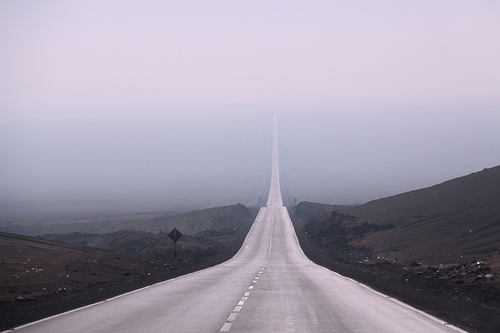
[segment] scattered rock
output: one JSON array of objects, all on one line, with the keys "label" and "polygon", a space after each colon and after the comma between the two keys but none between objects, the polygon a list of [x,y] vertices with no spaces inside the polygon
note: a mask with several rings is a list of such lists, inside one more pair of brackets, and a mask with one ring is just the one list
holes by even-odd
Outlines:
[{"label": "scattered rock", "polygon": [[411,266],[415,267],[419,267],[423,266],[423,264],[417,261],[415,261],[410,264],[408,265]]},{"label": "scattered rock", "polygon": [[16,302],[21,302],[36,301],[36,298],[35,297],[25,296],[19,296],[15,297],[15,299]]}]

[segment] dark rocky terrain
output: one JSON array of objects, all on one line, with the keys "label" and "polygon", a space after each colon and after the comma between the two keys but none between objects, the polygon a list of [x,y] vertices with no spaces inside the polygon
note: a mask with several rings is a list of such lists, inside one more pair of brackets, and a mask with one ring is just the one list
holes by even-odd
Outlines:
[{"label": "dark rocky terrain", "polygon": [[340,211],[357,217],[357,223],[392,224],[396,228],[383,232],[372,233],[366,237],[352,240],[352,245],[367,247],[379,256],[407,263],[416,260],[430,264],[453,263],[465,263],[477,260],[489,254],[498,252],[500,248],[500,165],[427,188],[373,201],[363,205],[340,210]]},{"label": "dark rocky terrain", "polygon": [[[303,250],[310,259],[339,273],[348,276],[472,332],[500,332],[500,167],[495,167],[428,188],[410,192],[356,206],[340,206],[303,202],[289,210]],[[185,213],[145,213],[114,216],[53,218],[39,221],[11,221],[0,226],[4,230],[43,234],[45,238],[0,233],[0,330],[100,300],[153,283],[207,267],[229,259],[240,247],[257,213],[240,204]],[[179,261],[173,259],[173,243],[166,235],[174,226],[184,234],[179,243]]]},{"label": "dark rocky terrain", "polygon": [[123,230],[106,234],[93,234],[78,232],[46,235],[46,238],[29,236],[0,232],[0,330],[12,327],[95,302],[151,284],[221,263],[234,255],[241,246],[252,224],[256,214],[242,205],[235,205],[182,214],[182,218],[177,217],[177,228],[184,234],[184,226],[189,224],[189,218],[206,221],[203,225],[207,229],[190,236],[188,230],[178,242],[178,261],[174,257],[173,241],[169,238],[167,232],[154,233],[138,230]]},{"label": "dark rocky terrain", "polygon": [[472,332],[500,332],[500,167],[495,167],[428,188],[374,201],[356,207],[344,207],[304,202],[290,211],[303,250],[312,260],[344,275],[351,277],[387,294],[393,296]]}]

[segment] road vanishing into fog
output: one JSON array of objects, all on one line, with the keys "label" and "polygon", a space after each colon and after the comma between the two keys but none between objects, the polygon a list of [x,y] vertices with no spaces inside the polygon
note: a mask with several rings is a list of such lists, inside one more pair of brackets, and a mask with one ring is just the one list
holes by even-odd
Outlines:
[{"label": "road vanishing into fog", "polygon": [[299,246],[287,209],[283,205],[280,191],[276,118],[274,120],[272,177],[267,207],[261,209],[242,247],[236,256],[223,264],[154,285],[82,308],[16,328],[16,332],[108,332],[283,332],[456,332],[461,330],[385,295],[376,292],[365,286],[315,264],[306,258]]}]

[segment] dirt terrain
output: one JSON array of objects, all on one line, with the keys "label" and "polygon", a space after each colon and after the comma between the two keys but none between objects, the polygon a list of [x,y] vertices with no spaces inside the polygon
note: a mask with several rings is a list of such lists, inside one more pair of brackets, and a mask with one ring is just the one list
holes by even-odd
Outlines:
[{"label": "dirt terrain", "polygon": [[378,200],[354,207],[343,207],[314,203],[302,202],[290,211],[301,246],[308,257],[317,263],[369,285],[378,290],[404,301],[472,332],[500,332],[500,167],[495,167],[428,188]]},{"label": "dirt terrain", "polygon": [[[135,230],[126,230],[108,234],[89,234],[78,232],[49,235],[55,240],[0,232],[0,330],[9,328],[118,295],[144,286],[218,264],[232,257],[241,246],[256,215],[247,209],[222,207],[217,214],[214,209],[208,210],[207,220],[214,216],[219,218],[220,224],[216,223],[209,224],[214,230],[202,231],[193,236],[183,235],[178,242],[178,259],[174,259],[174,245],[167,233],[151,233]],[[83,243],[101,247],[100,249],[83,245]],[[229,216],[234,213],[233,219]]]},{"label": "dirt terrain", "polygon": [[[309,244],[305,237],[299,237],[303,250],[310,259],[317,263],[369,286],[385,294],[403,301],[470,332],[500,332],[500,290],[498,280],[500,269],[500,259],[498,254],[487,257],[479,264],[472,262],[464,265],[436,266],[421,265],[417,262],[413,265],[400,265],[374,259],[365,261],[352,261],[336,258],[331,251],[321,250]],[[485,276],[491,274],[493,278]]]},{"label": "dirt terrain", "polygon": [[[500,167],[495,167],[428,188],[374,201],[360,206],[340,206],[303,202],[289,210],[301,245],[307,256],[315,262],[359,281],[472,332],[500,332]],[[47,239],[0,233],[0,330],[105,299],[153,283],[216,264],[228,259],[237,252],[257,213],[241,205],[225,207],[180,214],[146,213],[142,216],[66,218],[40,221],[12,221],[1,228],[16,228],[29,234],[36,230],[45,235]],[[173,225],[186,235],[179,242],[179,261],[173,258],[173,244],[168,242],[167,233]],[[56,229],[63,233],[47,235]]]},{"label": "dirt terrain", "polygon": [[373,201],[363,205],[341,209],[339,211],[356,217],[356,225],[365,223],[383,225],[392,224],[395,228],[382,232],[377,232],[352,240],[352,246],[368,248],[379,256],[400,262],[409,263],[416,260],[429,264],[439,264],[466,263],[477,260],[492,253],[497,253],[500,249],[500,165],[427,188]]}]

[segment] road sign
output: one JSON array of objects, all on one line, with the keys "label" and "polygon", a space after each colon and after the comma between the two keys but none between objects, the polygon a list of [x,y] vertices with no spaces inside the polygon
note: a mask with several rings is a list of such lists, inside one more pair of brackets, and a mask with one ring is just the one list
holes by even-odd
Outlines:
[{"label": "road sign", "polygon": [[182,234],[175,228],[167,235],[174,241],[174,257],[177,261],[177,241],[181,238]]},{"label": "road sign", "polygon": [[175,227],[168,235],[174,242],[175,244],[181,237],[182,235]]}]

